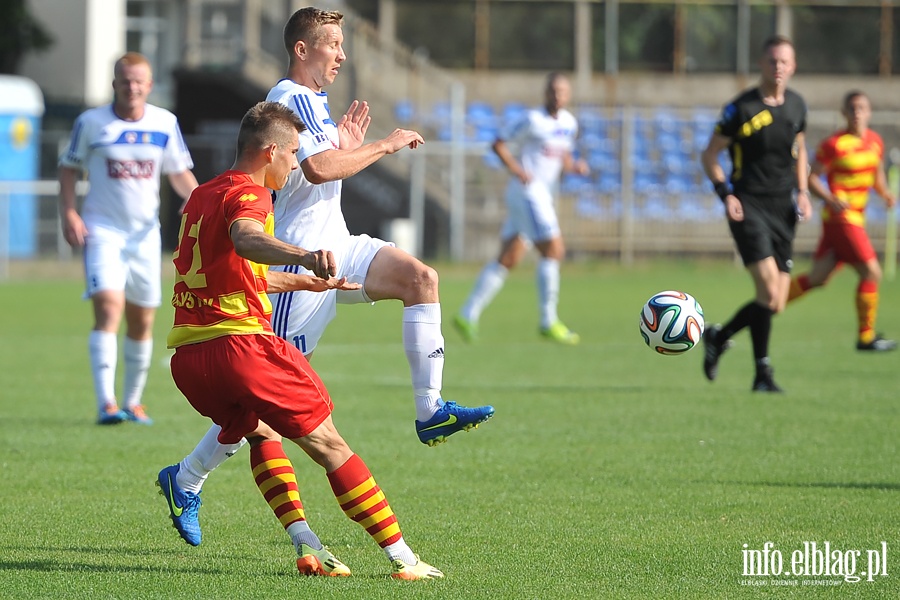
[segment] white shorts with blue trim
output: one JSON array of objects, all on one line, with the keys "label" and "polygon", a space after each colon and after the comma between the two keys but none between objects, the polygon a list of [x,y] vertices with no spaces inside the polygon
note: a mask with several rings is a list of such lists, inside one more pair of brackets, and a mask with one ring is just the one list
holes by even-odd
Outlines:
[{"label": "white shorts with blue trim", "polygon": [[508,214],[501,230],[501,240],[508,240],[516,236],[521,236],[532,242],[543,242],[560,236],[560,231],[553,194],[544,184],[533,182],[523,186],[518,180],[513,180],[507,188],[506,199]]},{"label": "white shorts with blue trim", "polygon": [[[334,290],[323,292],[298,291],[270,295],[273,303],[272,326],[276,334],[294,345],[306,355],[314,351],[327,326],[336,315],[336,304],[372,303],[363,290],[346,292]],[[337,265],[336,277],[347,277],[349,282],[365,285],[365,280],[370,264],[379,250],[395,244],[365,235],[349,236],[340,247],[325,248],[333,252]],[[302,267],[291,265],[287,266],[273,266],[270,270],[308,274],[313,274]]]},{"label": "white shorts with blue trim", "polygon": [[88,224],[88,234],[86,238],[84,252],[84,263],[86,282],[85,299],[89,298],[101,291],[124,291],[128,303],[147,308],[155,308],[161,305],[161,243],[159,226],[152,225],[139,232],[127,234],[117,229],[105,226]]}]

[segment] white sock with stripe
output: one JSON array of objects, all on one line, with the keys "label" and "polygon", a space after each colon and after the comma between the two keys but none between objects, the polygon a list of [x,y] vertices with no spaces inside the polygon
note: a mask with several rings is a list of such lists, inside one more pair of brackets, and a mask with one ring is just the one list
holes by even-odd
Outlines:
[{"label": "white sock with stripe", "polygon": [[221,430],[220,426],[213,424],[195,448],[181,461],[179,471],[175,481],[182,490],[196,494],[200,492],[203,484],[210,473],[239,450],[247,442],[243,437],[239,443],[224,445],[218,442],[217,436]]},{"label": "white sock with stripe", "polygon": [[123,345],[124,370],[123,391],[123,407],[132,408],[141,403],[142,394],[145,387],[152,356],[153,344],[152,338],[145,340],[134,340],[126,336]]},{"label": "white sock with stripe", "polygon": [[444,359],[444,340],[441,330],[441,310],[440,303],[431,303],[404,307],[402,321],[402,336],[404,349],[408,360],[415,397],[417,420],[424,421],[432,417],[439,407]]},{"label": "white sock with stripe", "polygon": [[118,352],[117,341],[117,335],[114,333],[96,330],[92,330],[89,335],[89,353],[93,380],[98,410],[102,412],[107,404],[116,401],[115,390],[115,378]]},{"label": "white sock with stripe", "polygon": [[558,260],[546,258],[541,258],[538,263],[536,273],[541,328],[546,329],[555,323],[558,319],[557,308],[558,304],[560,281],[560,264]]}]

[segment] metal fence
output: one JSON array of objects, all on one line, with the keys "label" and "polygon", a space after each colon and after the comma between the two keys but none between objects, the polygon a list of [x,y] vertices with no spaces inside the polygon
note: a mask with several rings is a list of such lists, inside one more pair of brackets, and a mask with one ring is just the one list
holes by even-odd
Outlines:
[{"label": "metal fence", "polygon": [[[734,250],[720,203],[700,170],[699,155],[709,138],[715,113],[667,110],[609,109],[596,106],[576,107],[582,128],[578,151],[593,168],[589,177],[566,177],[561,181],[558,208],[560,223],[571,258],[607,257],[627,263],[644,256],[731,256]],[[437,252],[441,257],[464,261],[481,261],[493,256],[499,249],[498,233],[505,214],[504,191],[508,176],[493,158],[487,141],[477,139],[464,116],[450,128],[464,128],[452,141],[431,141],[416,151],[404,151],[392,159],[395,168],[406,172],[409,182],[410,214],[400,216],[412,220],[413,251],[424,246],[422,237],[428,234],[424,226],[425,200],[440,204],[447,219],[448,243]],[[6,277],[10,255],[10,202],[30,202],[35,221],[30,231],[35,236],[33,257],[66,260],[73,255],[61,236],[57,209],[58,183],[48,180],[35,182],[0,182],[0,277]],[[230,165],[233,133],[226,139],[207,134],[185,138],[192,152],[220,153],[223,169]],[[844,123],[838,112],[810,112],[807,135],[811,153],[817,143]],[[867,226],[877,251],[884,251],[887,214],[882,201],[875,197],[868,207]],[[875,113],[872,127],[882,135],[888,149],[900,149],[900,117],[896,113]],[[819,216],[799,226],[796,247],[798,253],[811,253],[819,233]],[[58,150],[61,136],[47,133],[47,144]],[[383,223],[373,223],[370,232],[377,236],[384,230]],[[429,131],[428,139],[440,139],[438,131]],[[444,194],[432,194],[428,190],[443,190]],[[87,185],[81,184],[78,192],[83,194]],[[423,127],[440,127],[438,122]]]}]

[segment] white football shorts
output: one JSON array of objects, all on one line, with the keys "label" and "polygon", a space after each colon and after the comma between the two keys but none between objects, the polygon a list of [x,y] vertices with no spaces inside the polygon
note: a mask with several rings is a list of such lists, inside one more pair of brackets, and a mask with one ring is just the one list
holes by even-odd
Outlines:
[{"label": "white football shorts", "polygon": [[550,190],[542,183],[531,182],[526,187],[517,180],[513,180],[507,188],[506,199],[508,214],[501,231],[501,240],[508,240],[518,235],[523,237],[532,242],[543,242],[560,236],[560,230],[555,207],[555,200]]},{"label": "white football shorts", "polygon": [[[294,345],[306,356],[314,351],[327,326],[336,315],[336,304],[372,303],[363,291],[346,291],[331,290],[326,292],[297,291],[270,295],[273,303],[272,326],[276,334]],[[349,236],[340,247],[325,248],[334,254],[337,265],[336,277],[347,277],[348,282],[364,284],[369,267],[377,252],[382,248],[393,244],[367,235]],[[273,266],[270,270],[297,273],[312,274],[308,270],[295,265],[285,266]]]},{"label": "white football shorts", "polygon": [[128,303],[147,308],[155,308],[161,305],[161,240],[159,227],[154,225],[136,233],[126,234],[117,229],[89,224],[84,251],[84,263],[86,282],[85,299],[91,298],[97,292],[109,290],[123,290]]}]

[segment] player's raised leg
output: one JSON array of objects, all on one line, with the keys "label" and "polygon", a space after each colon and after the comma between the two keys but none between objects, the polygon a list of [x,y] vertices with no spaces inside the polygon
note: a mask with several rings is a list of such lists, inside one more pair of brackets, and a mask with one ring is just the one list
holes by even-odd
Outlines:
[{"label": "player's raised leg", "polygon": [[444,340],[441,330],[441,310],[438,292],[438,276],[435,270],[399,249],[387,246],[379,249],[369,266],[364,286],[367,296],[373,300],[398,299],[404,302],[402,332],[403,343],[410,368],[416,407],[416,431],[421,442],[430,446],[441,443],[454,433],[471,429],[492,417],[495,411],[492,406],[470,408],[444,401],[441,394],[444,359]]}]

